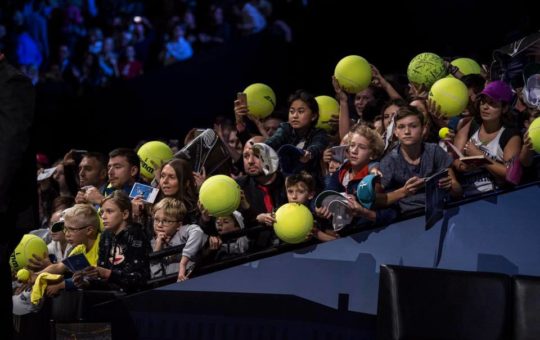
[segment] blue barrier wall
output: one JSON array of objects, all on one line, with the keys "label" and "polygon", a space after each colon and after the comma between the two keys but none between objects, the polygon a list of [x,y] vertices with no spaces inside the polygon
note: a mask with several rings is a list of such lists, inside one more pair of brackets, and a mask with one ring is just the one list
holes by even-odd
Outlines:
[{"label": "blue barrier wall", "polygon": [[337,309],[339,294],[348,294],[349,311],[376,314],[379,270],[380,264],[395,264],[412,266],[477,271],[483,271],[540,276],[540,224],[537,219],[540,212],[540,187],[537,183],[519,190],[491,196],[446,210],[443,219],[426,231],[424,216],[406,220],[383,228],[367,231],[342,239],[275,256],[199,277],[182,283],[175,283],[158,289],[166,291],[203,291],[241,293],[290,294]]}]

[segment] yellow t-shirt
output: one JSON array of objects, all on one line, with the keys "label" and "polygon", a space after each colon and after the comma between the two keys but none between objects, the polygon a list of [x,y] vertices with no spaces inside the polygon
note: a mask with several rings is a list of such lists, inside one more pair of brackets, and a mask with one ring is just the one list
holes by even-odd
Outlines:
[{"label": "yellow t-shirt", "polygon": [[70,256],[78,254],[84,254],[90,264],[90,265],[95,266],[97,265],[99,254],[99,246],[101,233],[98,233],[97,237],[92,247],[89,251],[86,250],[86,246],[83,244],[78,245],[73,248],[69,255]]}]

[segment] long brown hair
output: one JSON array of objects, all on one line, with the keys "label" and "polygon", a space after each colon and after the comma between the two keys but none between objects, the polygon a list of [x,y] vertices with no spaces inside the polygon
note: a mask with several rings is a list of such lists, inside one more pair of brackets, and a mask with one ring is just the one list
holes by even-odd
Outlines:
[{"label": "long brown hair", "polygon": [[[175,172],[178,182],[179,187],[177,193],[171,197],[179,200],[183,202],[186,207],[187,211],[190,212],[197,209],[197,204],[198,197],[197,193],[195,180],[193,174],[193,170],[191,164],[187,161],[183,159],[173,159],[163,165],[168,165],[172,167]],[[161,198],[165,197],[160,193]]]}]

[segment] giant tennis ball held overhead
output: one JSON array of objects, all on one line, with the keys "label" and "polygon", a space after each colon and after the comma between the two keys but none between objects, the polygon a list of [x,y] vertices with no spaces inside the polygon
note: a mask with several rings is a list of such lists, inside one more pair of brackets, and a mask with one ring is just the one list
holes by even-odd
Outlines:
[{"label": "giant tennis ball held overhead", "polygon": [[481,74],[482,70],[481,66],[474,60],[470,58],[457,58],[451,62],[451,65],[458,67],[459,70],[461,74],[465,75],[474,74]]},{"label": "giant tennis ball held overhead", "polygon": [[442,58],[433,53],[425,52],[414,57],[409,64],[407,70],[408,81],[416,85],[421,85],[429,90],[434,83],[447,75],[446,67]]},{"label": "giant tennis ball held overhead", "polygon": [[448,117],[456,116],[462,113],[466,107],[469,99],[468,90],[465,84],[461,80],[454,78],[442,78],[434,83],[429,93],[429,98],[434,101],[441,107],[441,113]]},{"label": "giant tennis ball held overhead", "polygon": [[276,222],[274,224],[274,230],[277,236],[284,242],[293,244],[300,243],[306,240],[313,227],[313,216],[307,207],[302,204],[296,203],[287,203],[279,208],[276,212],[275,215]]},{"label": "giant tennis ball held overhead", "polygon": [[536,152],[540,153],[540,117],[534,120],[529,127],[528,132],[529,138],[530,138],[532,142],[533,148]]},{"label": "giant tennis ball held overhead", "polygon": [[240,188],[236,181],[230,177],[225,175],[216,175],[210,177],[203,182],[199,192],[199,199],[204,208],[207,210],[210,215],[217,217],[227,216],[233,213],[239,206],[241,198]]},{"label": "giant tennis ball held overhead", "polygon": [[153,165],[159,166],[173,158],[173,153],[171,148],[166,144],[160,141],[151,141],[146,143],[140,147],[137,153],[140,159],[140,172],[142,176],[148,180],[152,180],[154,177],[155,166]]},{"label": "giant tennis ball held overhead", "polygon": [[327,123],[334,115],[337,116],[339,115],[340,106],[336,99],[332,97],[324,95],[322,95],[315,98],[317,102],[319,109],[319,114],[318,121],[316,127],[329,131],[331,130],[331,126]]},{"label": "giant tennis ball held overhead", "polygon": [[370,85],[372,78],[372,73],[371,66],[365,58],[357,55],[349,55],[349,56],[342,58],[337,64],[334,71],[334,75],[343,89],[349,93],[357,93],[363,91]]},{"label": "giant tennis ball held overhead", "polygon": [[258,118],[264,118],[271,114],[274,110],[276,105],[276,97],[274,92],[271,87],[265,84],[261,83],[255,83],[250,85],[243,91],[246,95],[248,109],[250,114]]},{"label": "giant tennis ball held overhead", "polygon": [[25,234],[13,252],[10,257],[10,265],[13,271],[17,271],[27,266],[29,262],[27,261],[35,255],[42,258],[48,255],[48,250],[44,240],[39,237],[35,235],[29,234]]}]

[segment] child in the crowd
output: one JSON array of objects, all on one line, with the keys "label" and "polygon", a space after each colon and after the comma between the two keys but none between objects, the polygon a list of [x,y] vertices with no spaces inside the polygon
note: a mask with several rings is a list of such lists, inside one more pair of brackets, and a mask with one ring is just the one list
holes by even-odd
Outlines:
[{"label": "child in the crowd", "polygon": [[152,275],[156,276],[175,272],[175,266],[178,271],[178,280],[182,281],[186,280],[193,269],[200,255],[201,250],[206,242],[207,237],[199,226],[195,224],[182,224],[188,212],[183,202],[171,197],[166,197],[156,204],[153,209],[155,238],[151,241],[154,252],[169,247],[183,244],[185,245],[179,258],[174,257],[166,259],[161,264],[152,264]]},{"label": "child in the crowd", "polygon": [[[443,189],[448,190],[453,197],[461,196],[461,187],[450,167],[453,159],[441,148],[436,144],[423,142],[423,135],[426,127],[425,122],[425,116],[416,108],[409,106],[399,108],[395,118],[395,128],[394,132],[399,141],[399,145],[393,149],[381,160],[380,167],[382,174],[381,183],[386,193],[378,196],[377,202],[379,206],[390,206],[398,202],[401,212],[405,212],[424,207],[426,200],[424,186],[425,178],[448,168],[448,176],[439,180],[438,186]],[[387,223],[397,215],[389,215],[383,218]],[[370,217],[375,218],[372,212]],[[381,217],[377,216],[377,221]]]},{"label": "child in the crowd", "polygon": [[104,227],[104,231],[99,244],[99,255],[96,267],[91,266],[83,270],[81,275],[74,275],[73,281],[80,288],[89,286],[95,288],[119,289],[131,292],[141,289],[149,278],[149,261],[150,245],[141,225],[132,223],[132,207],[131,202],[127,194],[121,190],[117,190],[104,199],[101,206],[101,213]]},{"label": "child in the crowd", "polygon": [[[100,229],[100,222],[99,217],[95,209],[91,206],[87,204],[77,204],[61,213],[64,221],[59,224],[63,229],[67,242],[73,247],[68,256],[79,254],[84,254],[91,266],[95,266],[98,262],[99,246],[101,236]],[[48,266],[40,272],[33,274],[29,283],[33,283],[40,273],[60,274],[64,274],[69,271],[63,262],[59,261]],[[54,285],[49,285],[46,292],[48,296],[54,296],[62,289],[72,290],[76,288],[73,279],[69,278]]]},{"label": "child in the crowd", "polygon": [[[187,213],[185,205],[180,201],[171,197],[161,199],[153,208],[153,215],[154,237],[151,242],[152,248],[154,252],[178,245],[185,244],[181,254],[173,255],[151,263],[151,273],[152,277],[157,277],[177,272],[179,269],[179,264],[184,256],[194,261],[199,252],[202,247],[204,235],[198,225],[189,225],[183,226],[182,222]],[[193,266],[195,261],[188,262],[190,267],[186,268],[186,262],[183,268],[184,273]]]},{"label": "child in the crowd", "polygon": [[221,260],[227,258],[245,254],[249,246],[249,239],[245,236],[230,239],[226,238],[226,234],[244,229],[244,220],[240,212],[235,211],[230,215],[216,218],[216,228],[223,241],[216,255],[216,260]]},{"label": "child in the crowd", "polygon": [[61,261],[68,256],[72,248],[71,244],[68,243],[63,228],[59,230],[55,228],[61,220],[62,210],[58,210],[53,213],[50,220],[51,225],[50,232],[52,240],[47,246],[48,247],[49,257],[52,263],[62,262]]},{"label": "child in the crowd", "polygon": [[[264,142],[277,151],[282,162],[282,169],[291,173],[305,170],[319,177],[321,171],[320,166],[320,162],[324,150],[328,144],[328,137],[325,131],[315,127],[319,116],[319,108],[314,96],[303,90],[299,90],[289,97],[289,113],[288,122],[281,123],[275,133]],[[279,149],[285,145],[292,145],[301,150],[301,154],[297,160],[292,160],[296,157],[287,152],[280,154]],[[235,111],[238,117],[249,113],[246,105],[235,105]],[[283,163],[284,156],[289,160]]]},{"label": "child in the crowd", "polygon": [[298,203],[303,204],[310,208],[310,203],[313,198],[315,194],[315,181],[312,175],[302,170],[300,173],[292,175],[286,177],[285,184],[288,201],[290,203]]},{"label": "child in the crowd", "polygon": [[377,164],[375,161],[381,156],[384,149],[384,143],[380,135],[374,130],[363,124],[356,124],[351,129],[348,135],[347,159],[338,170],[334,172],[325,189],[340,192],[346,192],[353,195],[356,193],[356,187],[361,180],[372,171],[375,171]]},{"label": "child in the crowd", "polygon": [[[303,171],[298,174],[288,176],[285,181],[286,192],[289,203],[297,203],[306,205],[312,212],[314,209],[311,203],[315,195],[315,182],[312,176],[306,172]],[[327,230],[315,224],[310,235],[322,241],[327,241],[336,239],[339,236],[332,230]]]},{"label": "child in the crowd", "polygon": [[282,146],[286,144],[292,144],[304,151],[299,161],[305,164],[304,170],[315,170],[320,168],[319,165],[322,154],[328,143],[328,137],[325,131],[315,127],[319,116],[319,108],[314,96],[303,90],[298,90],[289,99],[289,117],[287,123],[282,123],[273,136],[266,140],[266,144],[277,150]]},{"label": "child in the crowd", "polygon": [[[348,134],[347,153],[347,159],[342,165],[331,177],[327,182],[325,190],[338,192],[347,194],[348,202],[351,212],[358,217],[365,217],[371,220],[375,220],[369,216],[364,216],[369,212],[374,215],[374,212],[361,207],[358,203],[355,198],[358,186],[361,180],[369,174],[378,172],[378,166],[377,159],[382,155],[384,148],[384,143],[381,136],[374,130],[362,123],[353,126]],[[332,219],[333,215],[326,206],[320,206],[315,209],[317,217],[327,220]],[[354,224],[360,221],[350,222]]]}]

